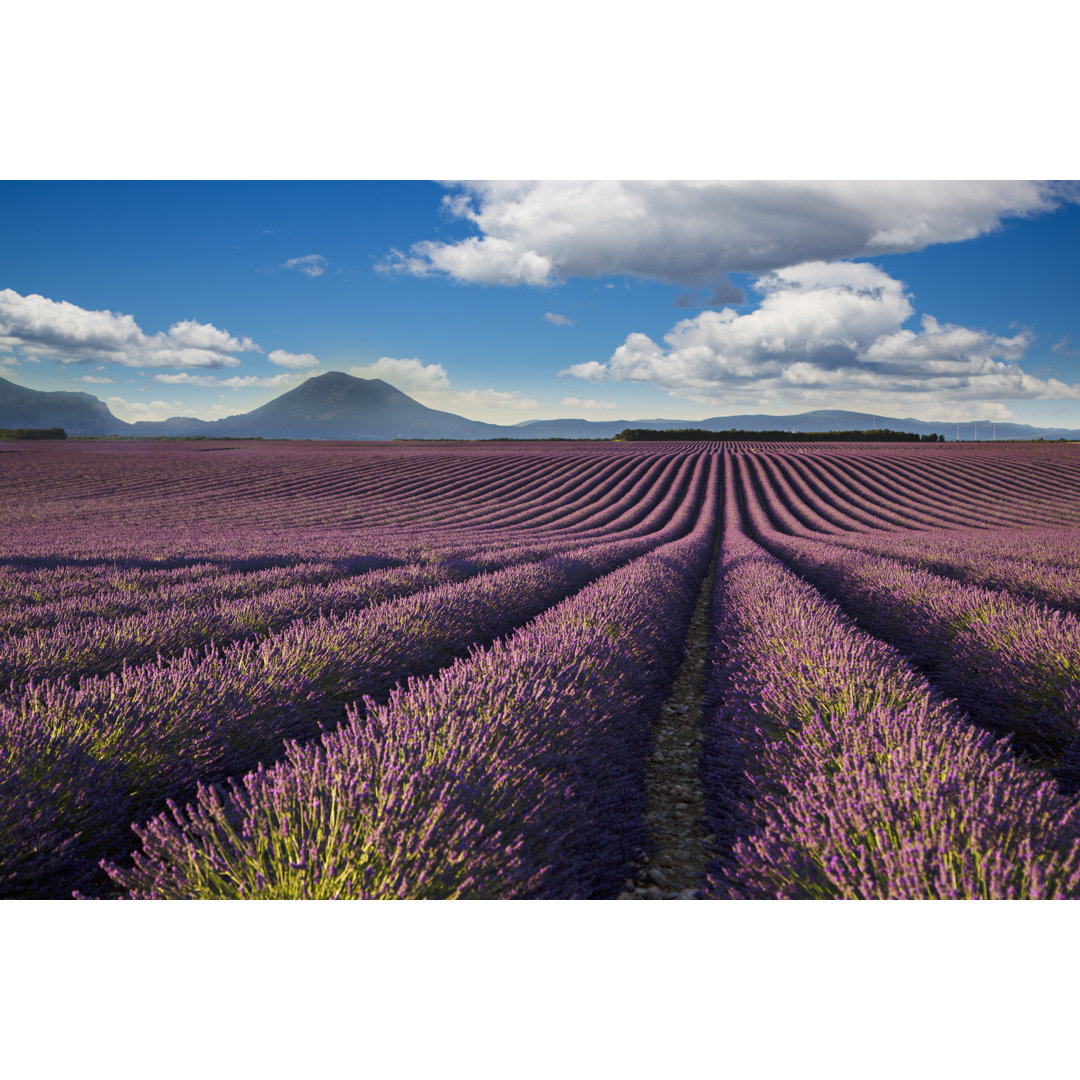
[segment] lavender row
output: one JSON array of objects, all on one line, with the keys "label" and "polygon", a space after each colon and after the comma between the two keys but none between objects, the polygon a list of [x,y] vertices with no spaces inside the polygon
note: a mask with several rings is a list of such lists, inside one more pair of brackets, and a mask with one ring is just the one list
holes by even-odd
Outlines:
[{"label": "lavender row", "polygon": [[998,528],[1013,525],[1045,525],[1074,519],[1080,507],[1080,484],[1064,479],[1050,498],[1042,487],[1012,471],[1008,461],[996,459],[978,470],[960,462],[910,462],[879,448],[876,455],[859,458],[822,452],[798,454],[773,451],[747,454],[754,480],[770,503],[782,503],[789,515],[788,527],[796,534],[907,528],[930,528],[961,525]]},{"label": "lavender row", "polygon": [[[551,555],[568,540],[540,541],[532,551],[519,543],[511,548],[493,548],[472,559],[439,560],[436,565],[415,566],[374,572],[321,589],[301,588],[271,591],[244,602],[197,606],[208,583],[199,578],[192,597],[196,606],[178,607],[189,595],[171,590],[160,598],[163,610],[116,620],[116,611],[105,611],[105,617],[89,618],[83,610],[43,630],[9,638],[0,647],[0,683],[24,683],[28,680],[65,679],[110,672],[124,663],[135,666],[212,641],[220,643],[261,636],[297,620],[320,614],[344,614],[377,601],[408,594],[448,581],[462,580],[476,572]],[[622,530],[622,536],[644,535],[657,530],[675,512],[699,462],[684,458],[668,485],[654,483],[641,492],[635,512],[636,527]],[[37,616],[67,614],[62,608],[43,613],[35,609]],[[222,591],[228,596],[229,581],[222,582]]]},{"label": "lavender row", "polygon": [[729,514],[714,598],[703,778],[709,815],[723,856],[711,875],[707,895],[716,898],[765,899],[1080,898],[1080,810],[1058,794],[1052,781],[1017,762],[1006,744],[975,728],[892,649],[858,630],[846,616],[742,533],[735,514]]},{"label": "lavender row", "polygon": [[175,805],[137,831],[143,846],[130,867],[109,867],[110,875],[134,897],[539,898],[610,897],[617,893],[643,843],[644,773],[653,722],[674,675],[695,596],[709,559],[716,523],[718,461],[713,460],[708,496],[692,533],[608,575],[488,650],[394,691],[388,703],[350,711],[348,722],[316,745],[294,746],[278,766],[249,774],[225,790],[201,787],[196,802],[183,810]]},{"label": "lavender row", "polygon": [[619,540],[435,589],[339,618],[322,618],[292,626],[257,643],[247,642],[83,681],[76,688],[61,682],[30,686],[8,706],[0,706],[0,742],[6,764],[0,795],[0,893],[33,896],[92,886],[90,868],[122,842],[127,823],[150,812],[167,797],[184,793],[198,778],[213,779],[276,755],[284,738],[307,737],[341,719],[344,702],[365,696],[384,697],[402,677],[435,671],[472,646],[502,635],[605,572],[692,528],[696,500],[688,498],[662,533],[646,538]]},{"label": "lavender row", "polygon": [[1056,761],[1077,739],[1080,710],[1080,619],[1000,592],[957,583],[891,560],[825,542],[802,540],[777,533],[753,498],[747,498],[750,527],[775,554],[841,604],[863,626],[896,646],[931,676],[945,693],[957,699],[974,719],[993,730],[1013,733],[1026,750]]},{"label": "lavender row", "polygon": [[962,533],[950,532],[909,536],[869,537],[855,541],[844,538],[843,543],[871,553],[889,557],[937,575],[988,588],[1007,592],[1080,615],[1080,546],[1075,528],[1027,530],[1005,529]]},{"label": "lavender row", "polygon": [[[830,469],[843,489],[865,493],[882,520],[909,527],[925,527],[944,524],[995,525],[1033,522],[1040,514],[1031,504],[1040,493],[1036,484],[1003,483],[1000,473],[1004,462],[996,459],[989,470],[959,461],[933,461],[900,463],[885,453],[866,460],[821,461],[815,464],[821,469]],[[998,489],[994,495],[986,491],[987,482]]]},{"label": "lavender row", "polygon": [[1080,714],[1080,618],[1017,598],[1003,592],[963,584],[886,559],[832,546],[808,545],[772,540],[769,545],[797,570],[836,599],[864,626],[891,642],[928,673],[945,693],[958,699],[975,720],[996,731],[1013,733],[1025,749],[1054,761],[1077,739]]},{"label": "lavender row", "polygon": [[210,645],[216,648],[241,640],[259,638],[296,622],[326,616],[343,616],[367,606],[473,576],[480,570],[467,561],[412,567],[373,572],[323,588],[299,587],[276,590],[246,600],[218,602],[198,607],[175,606],[125,618],[101,617],[70,618],[52,627],[8,639],[0,643],[0,686],[11,683],[10,693],[17,693],[29,681],[60,680],[65,682],[115,671],[122,666],[136,667]]},{"label": "lavender row", "polygon": [[178,602],[126,618],[67,612],[52,626],[0,641],[0,685],[11,683],[11,693],[31,679],[72,681],[80,677],[106,674],[124,665],[134,667],[212,643],[217,648],[239,640],[259,638],[296,622],[324,616],[343,616],[369,606],[452,582],[463,581],[477,574],[550,557],[562,544],[549,544],[493,550],[480,554],[474,559],[446,558],[422,564],[373,571],[321,587],[307,585],[271,590],[245,599],[186,605]]},{"label": "lavender row", "polygon": [[929,455],[923,462],[901,462],[884,453],[857,461],[846,460],[843,468],[890,486],[896,485],[909,493],[908,499],[920,500],[933,511],[952,519],[968,518],[973,525],[980,521],[999,526],[1011,524],[1053,524],[1075,513],[1080,492],[1073,453],[1059,453],[1050,458],[1040,458],[1035,448],[1009,448],[998,446],[988,453],[965,460],[962,454]]},{"label": "lavender row", "polygon": [[388,520],[449,527],[466,521],[477,525],[523,526],[531,528],[575,529],[579,531],[609,531],[614,528],[624,531],[642,521],[647,521],[649,513],[667,497],[672,484],[683,483],[695,464],[696,455],[684,454],[671,460],[654,462],[638,462],[624,482],[596,495],[580,482],[580,469],[563,478],[563,494],[549,503],[544,497],[523,499],[519,489],[500,501],[489,493],[480,504],[469,505],[457,496],[436,500],[419,511],[405,503],[388,510]]},{"label": "lavender row", "polygon": [[190,606],[210,603],[218,599],[241,600],[274,590],[300,586],[321,586],[371,570],[406,564],[408,559],[398,554],[362,555],[346,559],[312,560],[252,569],[203,560],[172,570],[123,567],[104,560],[98,564],[0,570],[0,628],[9,633],[40,626],[49,626],[67,616],[95,615],[121,617],[177,605]]},{"label": "lavender row", "polygon": [[[252,565],[242,556],[214,561],[186,560],[184,565],[169,569],[133,567],[106,559],[42,567],[0,569],[0,633],[13,634],[50,626],[76,618],[121,618],[179,606],[193,608],[221,601],[250,599],[289,588],[328,586],[373,570],[467,560],[485,569],[498,568],[505,549],[519,547],[520,537],[502,543],[490,531],[432,530],[406,538],[400,530],[371,530],[352,540],[353,554],[314,559],[279,553],[268,566]],[[560,538],[540,535],[535,542],[549,554],[577,543],[572,537]]]},{"label": "lavender row", "polygon": [[[440,589],[341,618],[321,618],[255,643],[249,642],[120,672],[105,678],[82,680],[77,689],[61,682],[30,687],[0,712],[7,760],[4,779],[7,820],[0,852],[6,893],[38,895],[46,880],[60,892],[86,886],[87,871],[121,839],[126,823],[202,777],[234,771],[273,751],[283,738],[314,735],[320,722],[333,722],[334,706],[362,693],[385,694],[397,679],[411,672],[435,669],[486,632],[492,635],[521,618],[587,580],[590,564],[559,559],[531,566]],[[20,804],[53,799],[52,831],[47,846],[20,814]],[[47,767],[55,759],[61,770]]]},{"label": "lavender row", "polygon": [[[555,479],[569,479],[562,463],[571,460],[570,474],[594,463],[596,457],[502,453],[477,457],[459,452],[372,452],[360,447],[333,456],[341,463],[329,473],[320,455],[294,446],[272,448],[269,454],[198,455],[200,465],[216,464],[212,472],[199,467],[190,475],[192,455],[140,447],[138,453],[111,453],[101,447],[84,446],[75,453],[46,459],[46,468],[35,478],[26,460],[0,509],[0,519],[11,526],[13,543],[3,547],[17,557],[56,558],[58,554],[88,553],[151,560],[161,556],[182,558],[193,550],[227,550],[238,544],[258,548],[259,533],[265,535],[271,552],[282,543],[304,545],[308,531],[326,534],[315,546],[320,549],[361,517],[377,525],[405,503],[423,511],[448,503],[469,486],[468,480],[497,466],[504,475],[505,497],[489,499],[489,504],[528,502],[531,491]],[[77,472],[78,482],[64,486],[64,468]]]},{"label": "lavender row", "polygon": [[634,482],[653,469],[653,463],[633,461],[598,461],[587,457],[563,463],[561,468],[554,470],[542,460],[533,463],[533,470],[525,471],[518,467],[500,470],[497,480],[484,476],[481,483],[470,478],[448,485],[445,477],[435,480],[427,487],[401,494],[399,488],[387,493],[391,498],[390,512],[413,521],[421,521],[425,516],[441,520],[466,514],[468,521],[496,517],[501,521],[524,521],[542,517],[555,507],[557,517],[566,507],[588,499],[592,492],[598,501],[605,496],[606,478],[623,476]]},{"label": "lavender row", "polygon": [[[136,505],[118,507],[115,514],[94,520],[80,514],[78,506],[59,505],[49,521],[3,523],[4,534],[0,542],[0,563],[4,577],[46,572],[33,586],[48,588],[48,572],[70,575],[143,571],[160,576],[162,582],[216,572],[234,573],[297,567],[306,562],[347,564],[359,558],[384,556],[413,562],[415,541],[422,543],[432,532],[426,529],[415,538],[398,529],[381,529],[376,525],[364,530],[359,545],[357,529],[334,519],[328,507],[319,525],[286,525],[287,505],[277,504],[278,520],[273,526],[257,526],[244,517],[244,504],[235,506],[235,519],[229,522],[186,519],[193,509],[180,503],[155,518]],[[394,542],[404,534],[405,543]]]}]

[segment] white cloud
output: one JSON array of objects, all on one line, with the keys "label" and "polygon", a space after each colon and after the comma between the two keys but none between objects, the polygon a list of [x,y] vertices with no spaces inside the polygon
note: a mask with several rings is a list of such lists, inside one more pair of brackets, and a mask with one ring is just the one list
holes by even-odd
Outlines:
[{"label": "white cloud", "polygon": [[940,417],[989,416],[1004,419],[1010,415],[1003,401],[1030,398],[1080,398],[1080,386],[1028,375],[1018,365],[1031,341],[1024,331],[1007,338],[955,325],[940,325],[932,316],[923,316],[919,332],[902,328],[914,310],[902,283],[869,264],[814,262],[764,275],[756,285],[763,296],[759,308],[741,316],[733,310],[707,311],[676,324],[660,345],[642,333],[631,333],[606,362],[588,361],[559,372],[595,383],[626,381],[651,383],[678,398],[725,408],[778,407],[789,410],[840,407],[900,416]]},{"label": "white cloud", "polygon": [[966,240],[997,229],[1004,218],[1050,211],[1074,193],[1068,188],[1030,181],[922,182],[866,182],[724,181],[706,182],[468,182],[443,199],[446,212],[472,223],[480,235],[453,242],[421,241],[405,253],[394,250],[379,268],[417,275],[442,274],[461,281],[506,285],[547,285],[575,276],[623,275],[715,289],[719,303],[733,300],[729,272],[762,272],[802,262],[917,250],[932,244]]},{"label": "white cloud", "polygon": [[107,401],[110,411],[120,419],[129,422],[144,420],[157,421],[180,415],[184,407],[180,401],[168,402],[157,400],[148,403],[134,402],[129,402],[118,396],[110,396]]},{"label": "white cloud", "polygon": [[524,412],[535,408],[538,402],[516,390],[510,391],[483,389],[454,390],[443,365],[435,363],[427,364],[417,358],[401,358],[382,357],[370,364],[350,367],[349,373],[360,378],[379,378],[431,408],[462,414],[472,419],[479,419],[494,423],[506,423],[525,418]]},{"label": "white cloud", "polygon": [[174,324],[169,328],[168,339],[180,346],[221,353],[232,352],[260,352],[264,351],[249,338],[237,339],[226,332],[208,324],[200,324],[190,319]]},{"label": "white cloud", "polygon": [[544,314],[544,319],[551,324],[559,326],[569,326],[573,325],[573,321],[564,315],[549,312]]},{"label": "white cloud", "polygon": [[117,363],[131,367],[174,368],[218,368],[239,366],[240,360],[230,353],[262,350],[249,338],[237,338],[211,325],[188,320],[173,324],[167,333],[145,334],[131,315],[84,309],[66,301],[55,301],[36,294],[23,296],[10,289],[0,290],[0,347],[25,351],[21,359],[32,360],[42,357],[64,364]]},{"label": "white cloud", "polygon": [[311,254],[289,259],[282,266],[287,269],[293,269],[310,277],[317,277],[323,274],[329,266],[328,260],[318,254]]},{"label": "white cloud", "polygon": [[592,410],[605,409],[615,409],[619,407],[616,402],[606,401],[599,401],[592,399],[582,399],[577,397],[570,396],[561,399],[561,404],[565,406],[575,407]]},{"label": "white cloud", "polygon": [[449,389],[450,383],[445,370],[441,364],[426,364],[416,358],[402,358],[382,357],[372,363],[365,365],[355,365],[349,369],[349,373],[359,378],[370,379],[380,379],[410,395],[445,391]]},{"label": "white cloud", "polygon": [[519,391],[500,391],[488,388],[483,390],[468,390],[455,392],[452,396],[452,402],[458,406],[486,409],[494,408],[527,409],[534,408],[538,405],[537,401],[524,395]]},{"label": "white cloud", "polygon": [[86,375],[81,377],[77,380],[85,383],[96,384],[110,384],[115,381],[111,378],[102,376]]},{"label": "white cloud", "polygon": [[378,265],[376,269],[391,270],[399,269],[416,276],[426,276],[432,273],[441,272],[459,280],[484,284],[513,285],[519,284],[542,285],[552,284],[554,267],[550,258],[529,250],[521,250],[511,241],[495,237],[470,237],[452,244],[421,242],[413,245],[409,256],[393,249],[388,260]]},{"label": "white cloud", "polygon": [[181,372],[173,374],[161,373],[154,376],[154,381],[165,384],[206,387],[224,387],[232,389],[243,389],[256,387],[288,389],[298,385],[318,372],[310,371],[302,372],[285,372],[272,376],[263,377],[250,375],[224,378],[212,375],[193,375],[186,372]]},{"label": "white cloud", "polygon": [[268,360],[275,365],[295,369],[317,368],[321,362],[313,354],[294,354],[281,350],[272,350],[268,356]]}]

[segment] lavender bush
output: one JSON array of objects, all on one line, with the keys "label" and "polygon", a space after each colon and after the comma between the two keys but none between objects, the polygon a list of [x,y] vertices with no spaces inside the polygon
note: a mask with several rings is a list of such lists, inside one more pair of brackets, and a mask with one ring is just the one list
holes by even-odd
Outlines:
[{"label": "lavender bush", "polygon": [[721,563],[716,582],[704,782],[721,857],[710,880],[710,896],[741,898],[1074,898],[1080,895],[1080,810],[1060,796],[1047,778],[1017,762],[1007,745],[974,728],[954,703],[942,697],[893,650],[858,630],[841,612],[741,532],[734,485],[729,485]]},{"label": "lavender bush", "polygon": [[109,865],[109,874],[135,897],[561,897],[614,896],[643,843],[644,764],[651,742],[651,725],[674,674],[698,585],[709,558],[716,522],[716,462],[706,502],[691,533],[611,573],[486,652],[477,652],[429,679],[412,681],[392,694],[386,705],[351,711],[348,723],[316,745],[294,746],[279,766],[251,773],[225,791],[202,787],[196,804],[159,816],[137,831],[143,846],[129,869]]}]

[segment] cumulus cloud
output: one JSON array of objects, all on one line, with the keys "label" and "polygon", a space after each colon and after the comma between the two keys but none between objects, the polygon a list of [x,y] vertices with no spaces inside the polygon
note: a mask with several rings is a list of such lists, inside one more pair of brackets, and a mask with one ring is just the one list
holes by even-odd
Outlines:
[{"label": "cumulus cloud", "polygon": [[570,326],[574,323],[565,315],[549,312],[544,315],[545,320],[550,323],[557,326]]},{"label": "cumulus cloud", "polygon": [[188,320],[175,323],[166,331],[147,336],[131,315],[85,309],[65,301],[55,301],[37,294],[23,296],[10,289],[0,290],[0,347],[20,351],[23,359],[47,358],[63,364],[116,363],[131,367],[168,368],[219,368],[240,366],[241,361],[231,353],[263,350],[249,338],[238,338],[211,325]]},{"label": "cumulus cloud", "polygon": [[276,365],[293,369],[303,369],[319,367],[320,361],[313,354],[294,354],[281,350],[272,350],[268,356],[268,360]]},{"label": "cumulus cloud", "polygon": [[329,266],[328,260],[318,254],[311,254],[289,259],[283,264],[282,268],[296,270],[310,277],[317,277],[322,275]]},{"label": "cumulus cloud", "polygon": [[250,338],[237,339],[225,331],[220,330],[209,324],[200,324],[190,319],[173,324],[170,328],[168,336],[171,341],[180,346],[220,353],[235,352],[263,352]]},{"label": "cumulus cloud", "polygon": [[444,211],[475,226],[479,235],[452,242],[420,241],[405,252],[394,250],[379,268],[421,276],[441,274],[466,283],[548,285],[573,277],[620,275],[717,290],[712,303],[737,303],[729,272],[760,273],[804,262],[919,250],[933,244],[967,240],[999,228],[1003,219],[1049,211],[1075,195],[1073,188],[1041,182],[1015,181],[943,182],[853,182],[723,181],[707,182],[468,182],[444,198]]},{"label": "cumulus cloud", "polygon": [[417,358],[400,358],[382,357],[370,364],[351,366],[349,373],[359,378],[370,379],[380,379],[411,395],[436,393],[449,390],[450,384],[446,371],[440,363],[426,364]]},{"label": "cumulus cloud", "polygon": [[193,375],[187,372],[180,372],[173,374],[161,373],[154,376],[154,381],[169,385],[177,385],[207,387],[224,387],[232,389],[244,389],[257,387],[285,389],[298,385],[316,372],[305,371],[301,372],[284,372],[277,375],[261,377],[252,375],[223,378],[212,375]]},{"label": "cumulus cloud", "polygon": [[507,412],[521,411],[535,408],[539,403],[516,390],[508,391],[485,389],[454,390],[443,366],[437,363],[425,363],[417,358],[402,358],[382,357],[370,364],[352,366],[348,372],[356,377],[382,379],[430,408],[464,414],[473,419],[480,419],[495,423],[507,423]]},{"label": "cumulus cloud", "polygon": [[86,375],[79,378],[78,381],[93,384],[111,384],[114,380],[111,378],[103,376]]},{"label": "cumulus cloud", "polygon": [[678,398],[724,407],[836,408],[839,401],[847,408],[901,416],[916,413],[925,418],[973,416],[1009,417],[1004,401],[1034,398],[1080,398],[1080,386],[1028,375],[1018,365],[1031,341],[1025,331],[1006,338],[961,326],[944,324],[925,314],[917,331],[902,327],[915,311],[902,283],[870,264],[812,262],[766,274],[756,283],[762,298],[758,309],[740,316],[732,309],[705,312],[676,324],[659,345],[643,333],[631,333],[606,362],[587,361],[559,372],[595,383],[626,381],[651,383]]},{"label": "cumulus cloud", "polygon": [[539,285],[553,284],[554,269],[552,260],[531,250],[522,250],[512,241],[496,237],[486,236],[482,238],[470,237],[452,244],[420,242],[413,245],[409,255],[393,248],[388,259],[377,265],[377,269],[402,271],[415,276],[425,276],[440,272],[458,280],[481,284],[514,285],[518,284]]},{"label": "cumulus cloud", "polygon": [[592,399],[582,399],[578,397],[570,396],[561,399],[561,405],[593,410],[604,409],[614,409],[618,407],[617,402],[605,401],[599,401]]},{"label": "cumulus cloud", "polygon": [[455,392],[452,396],[452,400],[456,405],[479,407],[485,409],[496,408],[529,409],[537,406],[538,402],[519,391],[501,391],[489,388],[481,390],[474,389]]},{"label": "cumulus cloud", "polygon": [[120,419],[129,422],[144,420],[153,421],[164,420],[180,414],[184,407],[180,401],[168,402],[157,400],[148,403],[136,402],[129,402],[118,396],[110,396],[107,401],[110,411]]}]

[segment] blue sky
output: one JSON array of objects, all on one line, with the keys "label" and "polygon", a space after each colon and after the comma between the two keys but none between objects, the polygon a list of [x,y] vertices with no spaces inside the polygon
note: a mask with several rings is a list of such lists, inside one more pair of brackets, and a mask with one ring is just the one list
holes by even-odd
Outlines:
[{"label": "blue sky", "polygon": [[479,419],[510,423],[544,417],[701,419],[713,415],[837,408],[930,419],[1013,418],[1025,422],[1080,427],[1080,210],[1075,187],[1022,182],[948,183],[558,183],[467,185],[420,182],[150,182],[0,182],[0,375],[35,389],[85,390],[100,397],[122,418],[217,417],[249,410],[314,374],[333,369],[385,379],[427,404]]}]

